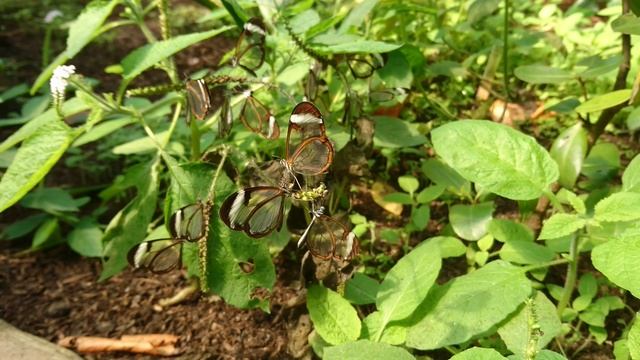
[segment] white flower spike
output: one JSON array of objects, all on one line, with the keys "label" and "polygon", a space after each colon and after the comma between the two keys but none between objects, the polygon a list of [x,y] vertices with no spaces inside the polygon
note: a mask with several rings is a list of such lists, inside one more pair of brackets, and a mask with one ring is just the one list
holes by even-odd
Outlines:
[{"label": "white flower spike", "polygon": [[76,69],[74,65],[62,65],[57,67],[54,71],[52,76],[50,80],[50,88],[52,96],[54,101],[54,105],[60,114],[61,111],[61,105],[64,99],[65,90],[68,85],[68,79],[71,75],[75,73],[75,69]]}]

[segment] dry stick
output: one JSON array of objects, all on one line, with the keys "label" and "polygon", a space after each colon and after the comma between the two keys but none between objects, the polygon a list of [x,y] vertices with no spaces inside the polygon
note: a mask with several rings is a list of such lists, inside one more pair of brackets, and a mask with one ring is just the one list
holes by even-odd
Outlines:
[{"label": "dry stick", "polygon": [[[613,90],[620,90],[626,88],[626,82],[630,68],[630,61],[631,39],[629,34],[622,34],[622,50],[623,60],[619,67]],[[619,111],[626,106],[626,102],[607,109],[603,111],[595,124],[591,127],[590,132],[589,144],[591,148],[601,135],[608,124]],[[623,0],[622,5],[623,9],[622,10],[623,15],[629,13],[630,9],[630,0]]]}]

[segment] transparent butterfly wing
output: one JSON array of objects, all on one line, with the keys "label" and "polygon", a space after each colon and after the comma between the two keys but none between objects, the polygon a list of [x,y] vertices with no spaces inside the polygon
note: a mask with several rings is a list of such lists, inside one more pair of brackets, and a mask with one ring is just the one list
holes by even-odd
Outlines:
[{"label": "transparent butterfly wing", "polygon": [[182,241],[176,241],[173,239],[157,239],[155,240],[145,241],[133,247],[128,253],[127,258],[130,265],[137,268],[149,270],[155,273],[166,273],[179,267],[181,263],[181,259]]},{"label": "transparent butterfly wing", "polygon": [[300,102],[293,110],[289,120],[286,147],[287,161],[294,172],[306,175],[317,175],[327,171],[333,159],[334,151],[332,144],[326,136],[324,121],[319,109],[313,104],[309,102]]},{"label": "transparent butterfly wing", "polygon": [[170,219],[170,231],[173,238],[189,241],[197,241],[207,235],[208,217],[208,206],[200,202],[199,202],[185,206],[173,213]]},{"label": "transparent butterfly wing", "polygon": [[279,137],[280,133],[279,127],[275,118],[265,106],[253,96],[249,94],[246,98],[241,111],[240,119],[244,125],[252,131],[267,139],[276,139]]},{"label": "transparent butterfly wing", "polygon": [[233,114],[229,99],[227,96],[225,96],[223,102],[220,113],[220,118],[218,124],[218,134],[220,138],[227,137],[232,127],[233,119]]},{"label": "transparent butterfly wing", "polygon": [[247,70],[254,75],[256,70],[263,64],[265,53],[265,45],[266,27],[260,18],[251,18],[245,23],[244,28],[237,42],[233,61],[235,65],[237,65]]},{"label": "transparent butterfly wing", "polygon": [[285,191],[279,187],[260,186],[240,190],[227,198],[222,205],[220,211],[220,216],[224,223],[231,229],[244,231],[250,236],[257,238],[265,236],[277,229],[281,228],[283,222],[284,202]]},{"label": "transparent butterfly wing", "polygon": [[203,120],[207,115],[211,108],[211,99],[209,91],[204,80],[200,79],[198,80],[188,80],[186,83],[186,90],[188,103],[191,114],[199,120]]}]

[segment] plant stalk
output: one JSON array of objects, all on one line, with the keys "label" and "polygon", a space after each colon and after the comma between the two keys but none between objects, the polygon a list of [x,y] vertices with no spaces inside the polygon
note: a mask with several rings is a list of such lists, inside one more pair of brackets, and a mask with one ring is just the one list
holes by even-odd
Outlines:
[{"label": "plant stalk", "polygon": [[565,282],[562,296],[558,303],[557,308],[558,315],[561,317],[563,312],[568,305],[571,299],[572,294],[576,284],[578,267],[579,255],[578,248],[580,236],[575,236],[571,241],[570,245],[569,260],[567,275]]}]

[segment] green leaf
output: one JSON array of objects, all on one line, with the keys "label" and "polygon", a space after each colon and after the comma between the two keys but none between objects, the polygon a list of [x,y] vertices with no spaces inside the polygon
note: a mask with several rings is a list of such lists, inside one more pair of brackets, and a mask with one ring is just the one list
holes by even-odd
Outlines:
[{"label": "green leaf", "polygon": [[539,239],[543,240],[550,239],[554,239],[569,235],[584,227],[586,224],[586,220],[575,214],[561,213],[556,213],[546,220],[545,220],[540,234]]},{"label": "green leaf", "polygon": [[428,205],[419,205],[413,209],[411,216],[412,223],[418,230],[422,230],[426,228],[430,219],[431,215],[430,208]]},{"label": "green leaf", "polygon": [[76,55],[97,35],[99,30],[107,18],[111,14],[113,7],[120,1],[114,0],[107,1],[105,0],[94,0],[84,8],[82,12],[71,24],[69,28],[69,34],[67,40],[67,47],[65,53],[68,58],[72,58]]},{"label": "green leaf", "polygon": [[562,331],[562,325],[555,306],[542,292],[536,291],[536,295],[531,302],[527,302],[519,311],[498,329],[498,333],[510,351],[517,355],[524,356],[529,346],[530,338],[530,321],[532,321],[532,315],[535,314],[535,323],[540,326],[541,334],[536,343],[537,350],[541,350],[555,338]]},{"label": "green leaf", "polygon": [[405,193],[404,193],[397,192],[385,195],[383,199],[385,202],[396,203],[407,205],[411,205],[413,204],[413,200],[411,196],[410,195]]},{"label": "green leaf", "polygon": [[62,52],[40,73],[34,82],[30,90],[30,95],[35,95],[38,90],[47,82],[49,81],[51,77],[54,70],[59,66],[64,64],[70,58],[66,54],[66,52]]},{"label": "green leaf", "polygon": [[[360,338],[378,342],[382,342],[393,345],[400,345],[404,343],[406,338],[407,327],[403,324],[396,323],[388,324],[384,324],[384,315],[379,311],[375,311],[367,316],[363,321],[362,333]],[[378,340],[374,336],[379,336],[380,332],[382,334]]]},{"label": "green leaf", "polygon": [[501,242],[520,241],[533,241],[534,237],[533,232],[525,225],[513,221],[502,219],[492,219],[488,227],[489,233],[496,239]]},{"label": "green leaf", "polygon": [[623,14],[612,22],[611,26],[614,31],[632,35],[640,35],[640,19],[636,16],[632,14]]},{"label": "green leaf", "polygon": [[492,219],[492,214],[494,210],[494,205],[491,201],[485,203],[470,205],[455,205],[449,208],[449,220],[453,229],[457,235],[463,239],[473,241],[477,241],[487,233],[489,224]]},{"label": "green leaf", "polygon": [[106,245],[105,254],[108,259],[105,263],[100,277],[100,281],[107,279],[118,273],[127,266],[127,252],[135,245],[139,243],[146,237],[148,225],[151,221],[156,208],[158,193],[159,176],[158,172],[159,162],[155,158],[150,164],[146,164],[135,174],[139,176],[135,180],[131,179],[135,184],[137,191],[135,198],[130,202],[112,218],[105,231],[103,241]]},{"label": "green leaf", "polygon": [[580,312],[584,310],[591,304],[592,300],[592,298],[587,296],[582,296],[582,295],[575,298],[572,303],[572,307],[575,311]]},{"label": "green leaf", "polygon": [[78,201],[73,199],[73,197],[66,191],[60,188],[39,188],[24,197],[20,204],[25,207],[35,209],[39,209],[50,213],[70,211],[68,212],[74,212],[79,210],[78,205]]},{"label": "green leaf", "polygon": [[640,322],[638,319],[638,314],[637,312],[634,319],[633,324],[630,329],[627,336],[628,341],[627,343],[632,359],[640,359]]},{"label": "green leaf", "polygon": [[552,350],[542,349],[537,355],[535,359],[538,360],[567,360],[564,356],[558,353],[551,351]]},{"label": "green leaf", "polygon": [[446,164],[436,159],[431,158],[424,161],[421,168],[422,170],[428,178],[439,186],[442,186],[454,194],[465,197],[470,196],[471,190],[471,184],[466,180],[456,171]]},{"label": "green leaf", "polygon": [[157,140],[155,141],[150,137],[145,135],[141,137],[119,145],[114,147],[111,151],[115,154],[122,155],[127,155],[145,153],[153,151],[158,149],[158,144],[166,141],[168,136],[170,135],[168,130],[154,134]]},{"label": "green leaf", "polygon": [[625,89],[621,90],[618,90],[596,96],[584,102],[575,109],[576,112],[583,113],[587,113],[601,111],[615,106],[623,103],[629,100],[632,90],[630,89]]},{"label": "green leaf", "polygon": [[59,228],[59,222],[58,218],[52,217],[44,221],[41,226],[40,225],[33,236],[31,248],[36,249],[40,247],[46,243]]},{"label": "green leaf", "polygon": [[609,143],[597,143],[590,151],[583,165],[582,172],[584,175],[594,182],[600,184],[610,180],[617,175],[618,168],[620,167],[620,153],[615,144]]},{"label": "green leaf", "polygon": [[[304,33],[312,27],[318,24],[321,20],[320,15],[314,9],[308,9],[298,14],[289,21],[290,26],[292,30],[295,34],[299,34]],[[307,69],[308,71],[308,64]]]},{"label": "green leaf", "polygon": [[420,134],[417,128],[417,124],[409,123],[405,121],[395,118],[383,116],[375,116],[374,118],[376,130],[374,134],[374,145],[381,147],[396,148],[416,146],[424,144],[428,142],[428,140],[424,135]]},{"label": "green leaf", "polygon": [[493,13],[497,10],[501,0],[476,0],[469,6],[468,13],[468,23],[473,24],[485,18]]},{"label": "green leaf", "polygon": [[74,147],[78,147],[95,141],[100,139],[125,126],[135,123],[134,119],[130,117],[124,117],[103,122],[97,125],[76,139],[73,144]]},{"label": "green leaf", "polygon": [[486,190],[513,200],[528,200],[540,197],[558,177],[558,167],[547,152],[532,138],[504,125],[482,120],[461,120],[446,124],[432,131],[432,139],[435,150],[446,162],[468,180],[476,183]]},{"label": "green leaf", "polygon": [[462,241],[457,238],[449,236],[436,236],[438,237],[433,237],[426,240],[427,241],[435,243],[439,247],[440,251],[441,258],[457,257],[466,254],[466,248]]},{"label": "green leaf", "polygon": [[380,41],[368,40],[360,38],[337,44],[316,48],[320,52],[331,54],[367,53],[387,53],[400,48],[403,44],[394,44]]},{"label": "green leaf", "polygon": [[595,207],[594,215],[594,219],[598,221],[605,222],[630,221],[640,219],[640,193],[626,192],[620,192],[611,195],[598,202]]},{"label": "green leaf", "polygon": [[559,180],[560,184],[566,188],[572,189],[579,175],[585,158],[587,153],[587,132],[582,127],[582,125],[579,121],[577,124],[563,131],[553,143],[550,152],[551,157],[555,160],[559,168],[560,174]]},{"label": "green leaf", "polygon": [[337,346],[330,347],[325,349],[323,359],[326,360],[343,360],[347,359],[352,360],[387,360],[391,359],[398,360],[416,360],[413,356],[403,348],[398,347],[383,343],[374,342],[367,340],[358,340],[358,341]]},{"label": "green leaf", "polygon": [[1,104],[7,101],[25,94],[28,93],[29,89],[27,84],[23,83],[16,85],[9,88],[5,90],[0,93],[0,104]]},{"label": "green leaf", "polygon": [[345,33],[349,31],[352,27],[359,27],[364,21],[364,20],[380,0],[365,0],[354,7],[348,14],[338,29],[338,33]]},{"label": "green leaf", "polygon": [[[437,243],[425,242],[400,259],[392,269],[388,272],[380,286],[376,300],[376,307],[382,314],[381,331],[391,321],[403,319],[409,316],[420,304],[425,298],[434,283],[441,268],[441,260]],[[377,340],[381,334],[376,334],[373,338]]]},{"label": "green leaf", "polygon": [[640,155],[636,155],[631,161],[628,165],[624,172],[622,176],[622,191],[627,191],[640,193]]},{"label": "green leaf", "polygon": [[375,280],[361,273],[355,273],[354,277],[346,282],[344,297],[352,303],[359,305],[363,305],[375,303],[376,298],[380,284]]},{"label": "green leaf", "polygon": [[429,203],[434,200],[438,198],[445,191],[445,187],[441,185],[434,185],[427,187],[417,194],[416,200],[418,203],[425,204]]},{"label": "green leaf", "polygon": [[102,243],[103,233],[97,222],[91,218],[83,218],[74,228],[68,236],[67,242],[72,249],[81,255],[87,257],[101,257],[103,253]]},{"label": "green leaf", "polygon": [[158,63],[178,52],[196,43],[215,36],[232,28],[232,26],[226,26],[210,31],[177,36],[170,39],[148,44],[133,51],[124,58],[121,63],[123,70],[123,76],[125,80],[130,81],[144,71],[154,66]]},{"label": "green leaf", "polygon": [[361,329],[361,324],[356,310],[350,305],[348,301],[335,292],[320,285],[313,285],[308,289],[307,296],[307,308],[311,319],[317,332],[324,340],[333,345],[341,344],[355,341],[359,337]]},{"label": "green leaf", "polygon": [[[8,137],[0,146],[0,152],[4,152],[22,141],[33,135],[37,130],[50,123],[56,123],[60,122],[57,113],[55,109],[51,109],[40,115],[28,122],[15,132]],[[77,114],[90,108],[80,99],[75,97],[64,102],[63,107],[63,113],[68,116]]]},{"label": "green leaf", "polygon": [[484,333],[503,320],[519,306],[529,295],[531,291],[531,286],[522,269],[499,260],[494,261],[471,273],[455,278],[445,285],[430,292],[426,300],[415,312],[413,317],[419,321],[408,330],[406,345],[413,348],[424,350],[436,349],[449,345],[458,344],[466,341],[477,335]]},{"label": "green leaf", "polygon": [[406,175],[404,176],[400,176],[398,179],[398,183],[401,189],[410,194],[412,194],[418,189],[419,185],[419,181],[415,177]]},{"label": "green leaf", "polygon": [[588,309],[579,313],[579,319],[588,324],[599,327],[605,327],[605,322],[606,314],[596,310],[592,309]]},{"label": "green leaf", "polygon": [[[402,49],[392,51],[388,54],[384,66],[376,71],[387,88],[410,88],[413,81],[413,74],[410,65],[402,51]],[[403,99],[399,99],[400,102]]]},{"label": "green leaf", "polygon": [[547,247],[531,241],[511,241],[504,244],[500,250],[499,253],[501,259],[514,263],[523,264],[541,264],[553,260],[555,256],[554,251]]},{"label": "green leaf", "polygon": [[572,207],[578,214],[582,215],[586,215],[586,207],[584,201],[574,193],[569,190],[565,189],[560,189],[556,195],[559,201],[564,204],[568,204],[572,206]]},{"label": "green leaf", "polygon": [[526,65],[517,67],[514,71],[515,76],[521,80],[533,84],[557,84],[572,80],[574,79],[574,75],[565,70],[541,65]]},{"label": "green leaf", "polygon": [[[626,120],[626,124],[628,128],[631,132],[634,132],[640,129],[640,106],[638,106],[630,112]],[[639,84],[640,86],[640,81]]]},{"label": "green leaf", "polygon": [[622,55],[616,55],[610,57],[606,59],[601,59],[598,55],[592,58],[583,65],[589,66],[586,70],[579,74],[580,77],[584,79],[595,79],[599,77],[607,74],[617,69],[622,61]]},{"label": "green leaf", "polygon": [[43,213],[39,213],[34,215],[33,215],[20,219],[5,227],[0,234],[1,240],[11,240],[22,237],[33,231],[45,221],[48,217],[48,215]]},{"label": "green leaf", "polygon": [[23,142],[11,164],[0,181],[0,213],[17,202],[30,190],[40,182],[65,152],[72,139],[72,131],[62,120],[45,123]]},{"label": "green leaf", "polygon": [[640,252],[636,250],[640,248],[640,236],[612,239],[605,243],[597,246],[592,250],[591,257],[594,267],[603,274],[611,281],[617,285],[631,292],[636,298],[640,298],[640,273],[634,270],[640,262]]},{"label": "green leaf", "polygon": [[494,349],[489,348],[485,348],[473,347],[455,355],[450,358],[450,360],[506,360],[507,358],[503,356],[498,352]]},{"label": "green leaf", "polygon": [[597,281],[594,276],[590,273],[586,273],[580,277],[578,289],[580,294],[587,297],[592,298],[596,296],[598,288]]},{"label": "green leaf", "polygon": [[250,17],[242,7],[234,0],[221,0],[224,7],[227,11],[232,17],[238,27],[242,28],[244,24]]}]

